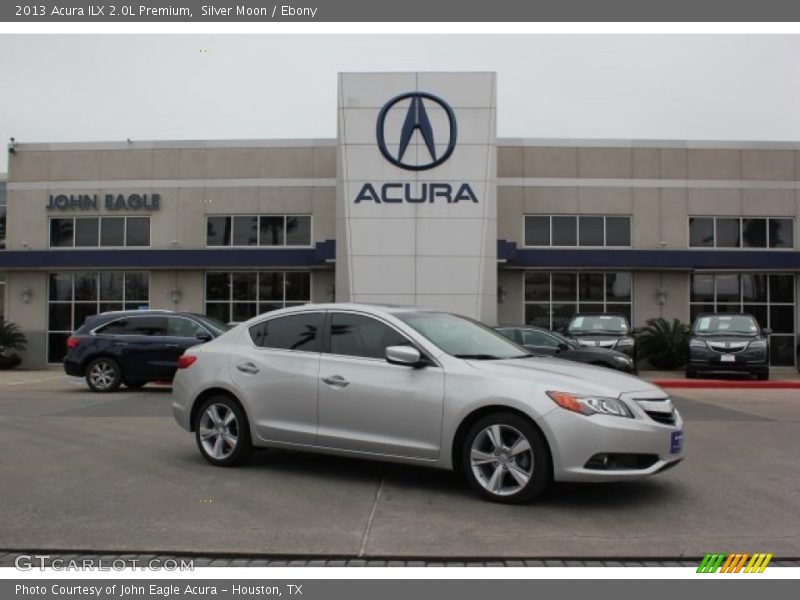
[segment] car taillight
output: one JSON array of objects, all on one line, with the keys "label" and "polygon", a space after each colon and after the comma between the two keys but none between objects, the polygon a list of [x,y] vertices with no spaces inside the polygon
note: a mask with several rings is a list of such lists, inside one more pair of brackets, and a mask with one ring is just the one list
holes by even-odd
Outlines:
[{"label": "car taillight", "polygon": [[66,345],[67,349],[72,349],[78,346],[80,341],[78,337],[73,336],[69,336],[66,342]]},{"label": "car taillight", "polygon": [[177,369],[184,369],[189,367],[196,362],[198,356],[189,354],[184,354],[179,357],[177,363]]}]

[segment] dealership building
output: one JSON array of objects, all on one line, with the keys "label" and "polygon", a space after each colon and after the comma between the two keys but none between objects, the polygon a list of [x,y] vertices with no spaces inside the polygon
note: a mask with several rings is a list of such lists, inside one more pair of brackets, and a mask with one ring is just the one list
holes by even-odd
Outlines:
[{"label": "dealership building", "polygon": [[20,325],[29,340],[23,363],[31,367],[60,362],[68,335],[90,315],[104,311],[149,307],[206,313],[227,322],[239,322],[269,310],[311,302],[348,301],[418,305],[458,312],[491,324],[530,324],[558,328],[577,312],[611,312],[627,314],[636,327],[657,316],[689,322],[699,311],[750,312],[771,330],[772,364],[795,366],[799,256],[794,225],[800,212],[800,143],[521,139],[496,137],[496,75],[492,73],[342,73],[338,85],[338,135],[336,139],[66,143],[18,143],[9,147],[8,181],[0,183],[4,249],[0,251],[0,282],[4,318]]}]

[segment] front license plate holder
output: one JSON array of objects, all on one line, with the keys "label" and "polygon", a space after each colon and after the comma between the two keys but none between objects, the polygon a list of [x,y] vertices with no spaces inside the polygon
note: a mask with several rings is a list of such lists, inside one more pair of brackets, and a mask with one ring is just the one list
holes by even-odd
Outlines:
[{"label": "front license plate holder", "polygon": [[719,360],[723,363],[734,363],[736,362],[736,358],[734,354],[722,354]]},{"label": "front license plate holder", "polygon": [[683,431],[673,431],[670,435],[670,454],[677,454],[681,452],[683,447],[683,440],[684,436]]}]

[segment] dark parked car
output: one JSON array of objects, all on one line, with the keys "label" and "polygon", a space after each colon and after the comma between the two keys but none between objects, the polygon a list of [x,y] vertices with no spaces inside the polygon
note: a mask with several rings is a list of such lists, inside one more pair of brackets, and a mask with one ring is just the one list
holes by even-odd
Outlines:
[{"label": "dark parked car", "polygon": [[504,336],[521,345],[535,354],[553,356],[567,360],[608,367],[630,373],[635,373],[636,369],[633,360],[625,354],[614,350],[598,347],[582,346],[577,341],[567,338],[559,333],[540,328],[529,326],[512,327],[508,326],[502,326],[495,329]]},{"label": "dark parked car", "polygon": [[191,313],[151,310],[109,312],[89,317],[85,322],[67,341],[67,354],[64,360],[64,367],[67,375],[85,377],[88,385],[94,392],[113,392],[123,384],[130,388],[139,388],[152,381],[171,381],[177,369],[178,359],[187,348],[214,339],[228,329],[227,325],[205,316]]},{"label": "dark parked car", "polygon": [[627,354],[637,365],[638,357],[638,346],[632,329],[626,317],[620,314],[576,314],[570,321],[564,331],[566,337],[573,339],[583,346],[611,349]]},{"label": "dark parked car", "polygon": [[689,345],[689,360],[686,370],[686,378],[693,378],[704,372],[746,373],[755,376],[761,380],[769,379],[769,364],[770,360],[769,341],[770,329],[762,329],[755,318],[748,314],[708,314],[697,315],[691,330]]}]

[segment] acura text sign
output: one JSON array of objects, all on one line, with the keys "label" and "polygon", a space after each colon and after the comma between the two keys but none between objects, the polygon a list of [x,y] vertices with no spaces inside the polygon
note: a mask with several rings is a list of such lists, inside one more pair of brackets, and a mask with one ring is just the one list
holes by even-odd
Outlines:
[{"label": "acura text sign", "polygon": [[62,211],[85,210],[99,210],[103,208],[108,211],[125,210],[143,210],[148,211],[160,209],[160,194],[156,193],[146,194],[120,194],[67,194],[50,195],[46,209]]}]

